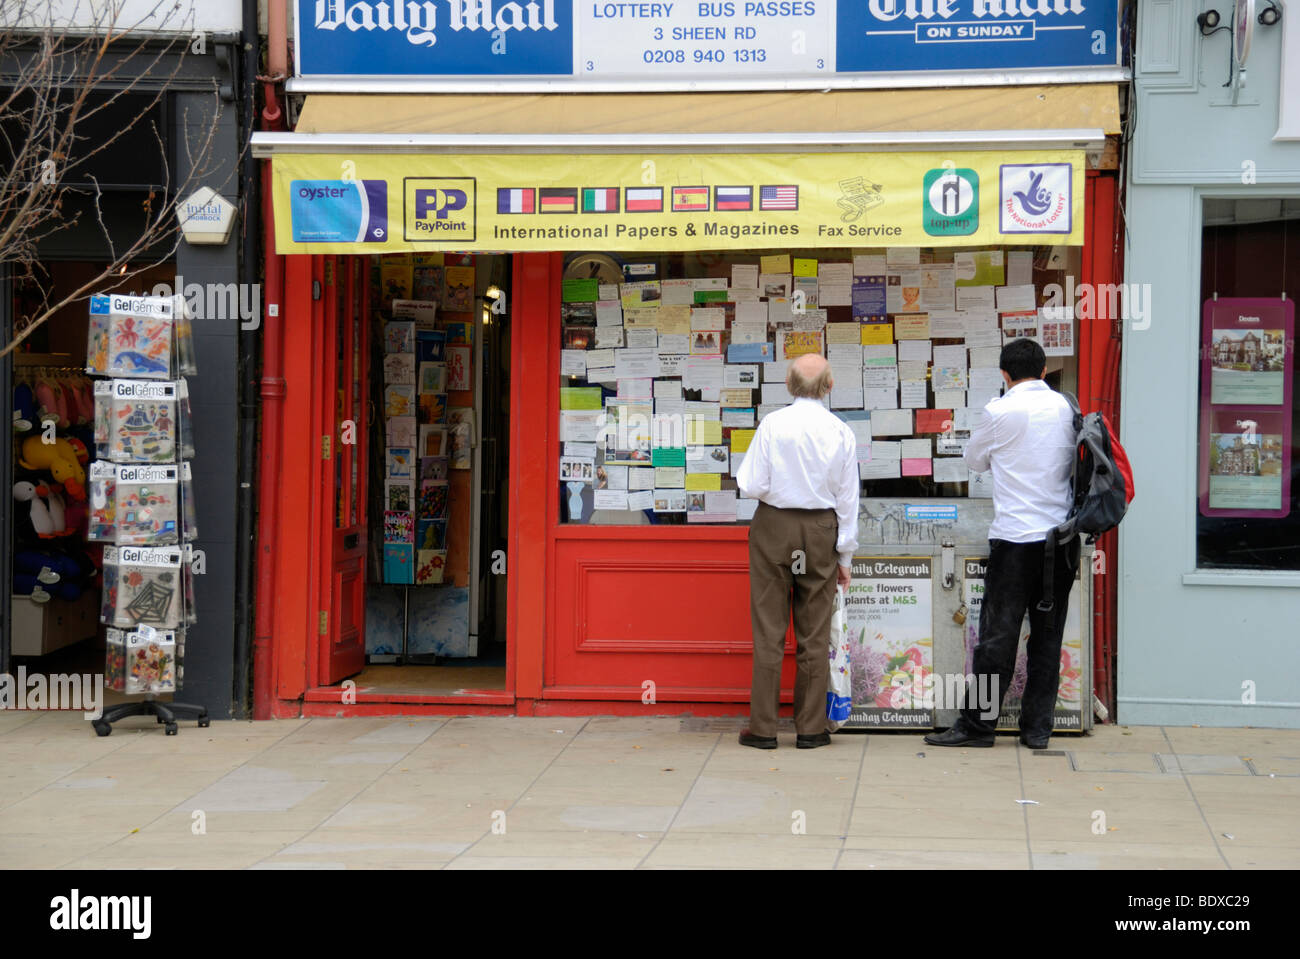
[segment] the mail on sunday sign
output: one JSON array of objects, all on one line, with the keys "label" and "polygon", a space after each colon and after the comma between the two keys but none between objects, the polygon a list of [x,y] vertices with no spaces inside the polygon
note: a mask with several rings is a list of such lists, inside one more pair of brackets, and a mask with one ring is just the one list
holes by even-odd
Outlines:
[{"label": "the mail on sunday sign", "polygon": [[1118,0],[350,0],[296,0],[296,89],[364,89],[382,82],[438,87],[460,81],[497,81],[504,86],[529,84],[578,89],[627,85],[644,89],[710,83],[714,88],[810,84],[843,85],[886,76],[976,74],[991,84],[1019,77],[1086,79],[1090,72],[1112,76],[1121,64]]}]

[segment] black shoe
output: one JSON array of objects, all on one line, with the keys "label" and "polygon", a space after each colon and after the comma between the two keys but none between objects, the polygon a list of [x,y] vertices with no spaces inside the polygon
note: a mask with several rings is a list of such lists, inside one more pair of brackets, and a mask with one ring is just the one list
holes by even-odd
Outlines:
[{"label": "black shoe", "polygon": [[1034,738],[1021,734],[1019,740],[1022,745],[1033,750],[1042,750],[1047,748],[1050,737]]},{"label": "black shoe", "polygon": [[741,732],[739,736],[739,744],[761,749],[776,749],[778,744],[777,737],[763,737],[752,735],[749,728],[745,727]]},{"label": "black shoe", "polygon": [[797,734],[796,739],[796,748],[803,749],[807,749],[816,748],[829,745],[831,741],[831,737],[829,732],[822,732],[824,733],[807,735],[801,734]]},{"label": "black shoe", "polygon": [[990,748],[994,746],[994,738],[990,736],[973,736],[966,733],[954,726],[943,732],[926,735],[923,740],[927,744],[937,746],[954,746],[984,748]]}]

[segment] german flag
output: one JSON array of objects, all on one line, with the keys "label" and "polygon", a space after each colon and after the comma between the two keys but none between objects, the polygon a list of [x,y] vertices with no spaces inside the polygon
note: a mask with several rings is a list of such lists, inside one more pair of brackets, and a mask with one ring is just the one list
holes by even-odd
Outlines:
[{"label": "german flag", "polygon": [[708,211],[710,207],[708,186],[672,187],[672,212],[682,212]]},{"label": "german flag", "polygon": [[572,214],[577,212],[578,196],[578,188],[539,188],[539,200],[540,212],[544,214],[553,213],[562,213]]}]

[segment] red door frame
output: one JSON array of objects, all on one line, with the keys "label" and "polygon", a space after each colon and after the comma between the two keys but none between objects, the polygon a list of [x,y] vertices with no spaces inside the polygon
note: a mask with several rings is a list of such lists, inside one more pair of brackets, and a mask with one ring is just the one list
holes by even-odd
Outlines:
[{"label": "red door frame", "polygon": [[[338,687],[312,688],[317,670],[315,638],[320,569],[326,542],[319,524],[320,496],[304,497],[303,490],[320,490],[321,403],[313,403],[312,355],[321,348],[323,323],[312,322],[320,308],[312,299],[312,283],[320,280],[320,266],[308,255],[285,256],[284,336],[296,348],[286,349],[282,479],[275,502],[261,505],[278,511],[282,547],[275,559],[274,682],[277,716],[447,713],[540,714],[643,713],[648,708],[624,689],[594,687],[584,692],[547,688],[548,635],[553,636],[556,611],[551,582],[557,542],[622,540],[631,547],[670,535],[682,542],[740,543],[748,537],[745,528],[605,528],[560,525],[555,450],[558,418],[559,307],[563,253],[515,254],[511,340],[511,378],[506,691],[459,697],[401,696],[367,697],[359,692],[355,705],[340,704]],[[1098,284],[1120,282],[1114,207],[1117,181],[1113,174],[1089,172],[1086,183],[1086,228],[1081,281]],[[1118,346],[1111,323],[1096,323],[1080,330],[1079,387],[1085,409],[1101,409],[1115,419]],[[1098,691],[1104,701],[1113,687],[1109,666],[1114,656],[1114,581],[1118,565],[1112,539],[1107,549],[1107,575],[1095,578],[1094,647]],[[654,712],[734,713],[742,705],[736,692],[712,689],[708,701],[659,701]],[[286,546],[302,542],[306,555]],[[565,698],[599,694],[606,699]],[[705,693],[707,676],[696,687]]]}]

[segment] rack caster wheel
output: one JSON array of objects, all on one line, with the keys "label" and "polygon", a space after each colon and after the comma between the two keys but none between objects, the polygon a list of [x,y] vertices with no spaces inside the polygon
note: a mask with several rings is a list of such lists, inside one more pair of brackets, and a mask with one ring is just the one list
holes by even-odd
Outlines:
[{"label": "rack caster wheel", "polygon": [[178,735],[178,725],[175,723],[167,723],[165,727],[165,735],[170,736]]},{"label": "rack caster wheel", "polygon": [[210,720],[207,716],[197,719],[197,724],[199,728],[210,728]]},{"label": "rack caster wheel", "polygon": [[112,727],[109,723],[97,720],[93,722],[93,726],[98,737],[105,737],[110,735],[112,731]]},{"label": "rack caster wheel", "polygon": [[161,716],[157,716],[156,719],[156,723],[159,724],[163,724],[165,721]]}]

